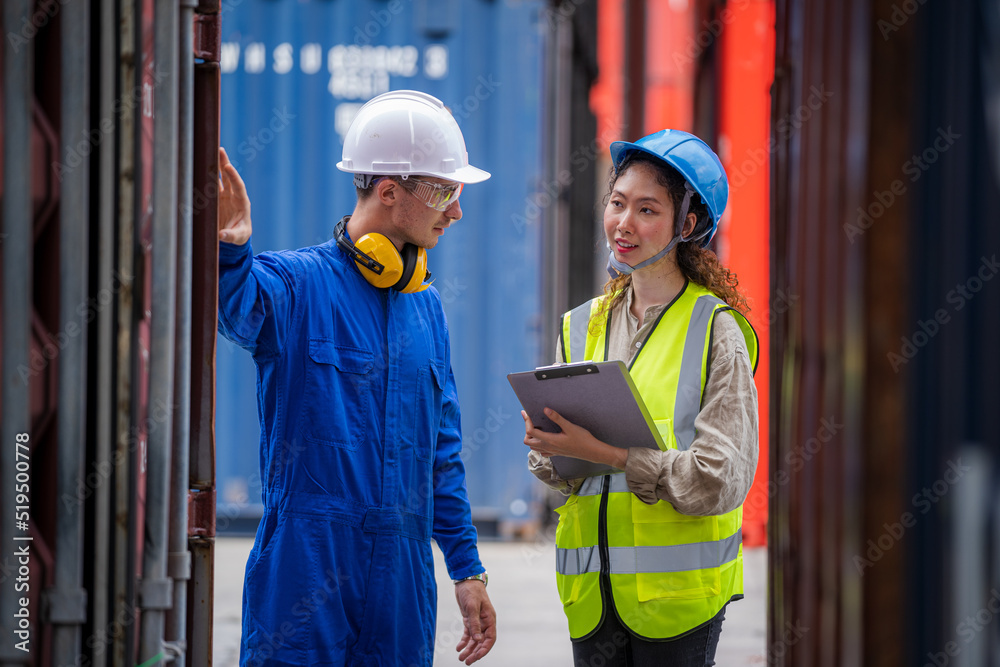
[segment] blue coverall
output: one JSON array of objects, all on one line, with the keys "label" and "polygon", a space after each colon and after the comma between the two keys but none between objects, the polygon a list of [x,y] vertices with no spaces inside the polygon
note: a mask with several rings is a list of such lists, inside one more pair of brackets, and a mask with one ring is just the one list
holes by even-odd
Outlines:
[{"label": "blue coverall", "polygon": [[257,393],[260,427],[260,470],[264,511],[247,565],[243,598],[243,630],[240,665],[385,666],[431,665],[437,600],[430,537],[440,545],[453,580],[482,572],[466,489],[461,450],[460,415],[444,312],[436,289],[407,294],[371,286],[346,254],[332,241],[305,249],[252,255],[251,247],[220,243],[219,332],[252,353],[258,372]]}]

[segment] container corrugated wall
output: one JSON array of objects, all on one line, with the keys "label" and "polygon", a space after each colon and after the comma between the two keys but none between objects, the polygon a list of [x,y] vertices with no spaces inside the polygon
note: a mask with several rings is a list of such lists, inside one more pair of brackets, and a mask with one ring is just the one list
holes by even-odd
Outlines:
[{"label": "container corrugated wall", "polygon": [[798,298],[772,326],[771,479],[769,665],[995,665],[1000,648],[995,619],[1000,574],[1000,522],[998,421],[1000,358],[994,341],[1000,321],[997,310],[1000,184],[998,176],[997,55],[1000,15],[994,3],[902,2],[895,0],[806,1],[779,0],[772,133],[777,145],[772,164],[772,295],[782,290]]},{"label": "container corrugated wall", "polygon": [[[489,182],[468,187],[462,197],[464,216],[429,254],[429,265],[445,305],[452,342],[452,360],[461,401],[469,493],[479,525],[528,518],[532,480],[526,471],[522,419],[505,374],[536,364],[553,345],[541,343],[541,225],[517,222],[542,175],[544,2],[371,1],[321,0],[310,2],[247,0],[222,9],[222,143],[245,181],[253,206],[253,252],[306,246],[327,241],[338,218],[353,211],[355,196],[350,176],[335,169],[342,152],[342,137],[358,108],[371,97],[391,89],[414,88],[435,95],[451,108],[463,131],[471,163],[493,173]],[[254,364],[246,352],[220,337],[218,352],[217,419],[219,530],[261,508],[258,463],[259,425],[250,415],[256,405]]]},{"label": "container corrugated wall", "polygon": [[[882,373],[863,364],[873,345],[867,336],[872,312],[864,290],[865,247],[876,237],[852,244],[841,227],[864,202],[867,172],[871,167],[867,129],[871,111],[869,92],[870,5],[864,1],[811,3],[779,0],[776,9],[776,70],[772,96],[771,135],[775,148],[771,176],[771,295],[781,292],[796,296],[787,309],[776,310],[771,328],[770,479],[769,561],[773,594],[769,598],[769,660],[779,665],[863,665],[863,586],[851,559],[862,547],[866,511],[877,517],[865,496],[866,452],[898,452],[898,439],[888,431],[876,448],[865,430],[864,401],[879,401],[879,396],[867,394]],[[891,650],[899,645],[888,614],[882,614],[878,639]],[[884,485],[890,493],[897,487],[893,468],[886,464]],[[891,400],[895,390],[887,386],[881,396]],[[891,575],[877,578],[891,586]]]}]

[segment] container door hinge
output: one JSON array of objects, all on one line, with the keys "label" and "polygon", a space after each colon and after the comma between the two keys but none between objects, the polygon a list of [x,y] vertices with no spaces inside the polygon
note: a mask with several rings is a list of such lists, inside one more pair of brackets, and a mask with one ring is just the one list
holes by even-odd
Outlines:
[{"label": "container door hinge", "polygon": [[220,63],[221,45],[221,16],[217,14],[196,14],[194,18],[194,33],[193,44],[194,56],[207,62]]}]

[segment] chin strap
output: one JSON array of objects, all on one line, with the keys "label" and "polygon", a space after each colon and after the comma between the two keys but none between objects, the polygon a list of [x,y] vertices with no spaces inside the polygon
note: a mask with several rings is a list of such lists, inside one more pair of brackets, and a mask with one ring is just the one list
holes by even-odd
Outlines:
[{"label": "chin strap", "polygon": [[[617,259],[611,247],[608,243],[609,257],[606,269],[612,279],[629,274],[636,270],[643,268],[660,260],[680,242],[685,242],[697,240],[703,237],[707,230],[700,234],[685,238],[678,233],[674,236],[665,248],[656,254],[633,267]],[[691,197],[696,194],[689,183],[685,182],[685,194],[675,221],[675,231],[682,230],[684,221],[688,213]]]},{"label": "chin strap", "polygon": [[665,248],[652,257],[645,260],[633,267],[617,259],[614,254],[614,250],[610,250],[607,268],[608,273],[612,279],[616,278],[622,275],[630,274],[634,271],[645,267],[658,261],[677,245],[678,241],[682,240],[680,236],[674,236]]}]

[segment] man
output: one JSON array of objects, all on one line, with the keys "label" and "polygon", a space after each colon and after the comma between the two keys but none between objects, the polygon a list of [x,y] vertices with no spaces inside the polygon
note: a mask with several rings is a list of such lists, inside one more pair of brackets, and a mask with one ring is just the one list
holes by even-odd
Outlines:
[{"label": "man", "polygon": [[358,199],[353,213],[341,219],[328,243],[295,251],[252,254],[250,204],[242,180],[221,149],[219,332],[251,352],[258,370],[258,408],[262,430],[260,458],[264,511],[247,565],[244,590],[241,665],[431,665],[434,652],[436,593],[430,537],[441,546],[465,623],[458,659],[470,665],[491,650],[496,638],[495,613],[486,591],[486,573],[479,559],[461,459],[460,417],[446,322],[437,290],[426,285],[426,252],[462,213],[458,199],[463,185],[487,180],[490,174],[469,165],[464,140],[456,121],[438,99],[415,91],[395,91],[378,96],[363,106],[346,135],[340,170],[354,173]]}]

